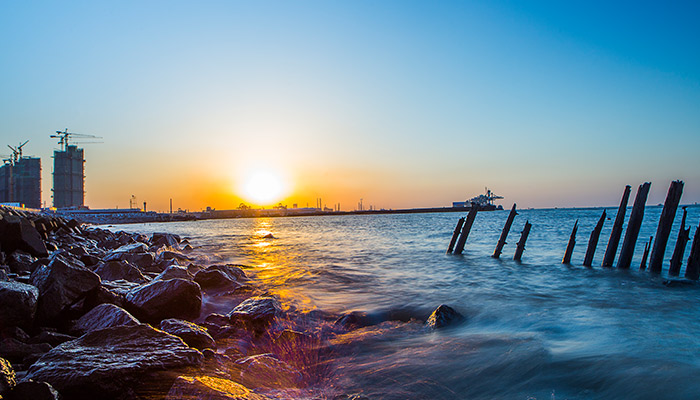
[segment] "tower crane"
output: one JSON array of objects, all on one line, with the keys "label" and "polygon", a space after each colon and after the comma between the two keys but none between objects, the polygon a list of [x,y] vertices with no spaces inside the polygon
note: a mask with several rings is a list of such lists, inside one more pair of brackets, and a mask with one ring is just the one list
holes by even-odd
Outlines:
[{"label": "tower crane", "polygon": [[12,151],[11,161],[13,164],[15,163],[22,158],[22,148],[27,144],[29,140],[25,141],[25,142],[20,144],[16,147],[8,146]]},{"label": "tower crane", "polygon": [[[60,142],[58,142],[61,146],[61,151],[65,151],[69,143],[69,138],[76,138],[85,139],[83,138],[92,139],[102,139],[102,137],[93,135],[82,134],[70,132],[68,132],[67,128],[63,131],[56,131],[56,135],[50,135],[51,138],[58,138]],[[79,142],[82,143],[102,143],[100,142]]]}]

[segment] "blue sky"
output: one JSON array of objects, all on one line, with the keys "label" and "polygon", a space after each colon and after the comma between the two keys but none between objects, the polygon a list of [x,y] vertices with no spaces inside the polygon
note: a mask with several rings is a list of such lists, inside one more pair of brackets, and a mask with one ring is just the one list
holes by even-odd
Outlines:
[{"label": "blue sky", "polygon": [[235,189],[246,173],[262,165],[280,171],[294,188],[283,201],[315,204],[316,196],[351,209],[361,197],[366,204],[389,208],[445,205],[480,193],[486,185],[512,202],[531,207],[615,205],[625,185],[653,181],[650,203],[661,202],[672,178],[687,181],[683,202],[700,202],[700,23],[700,2],[420,2],[416,1],[288,2],[17,2],[3,5],[0,22],[3,50],[0,56],[0,138],[13,145],[30,138],[26,151],[44,158],[44,198],[50,204],[51,132],[62,128],[105,137],[103,144],[86,145],[87,203],[94,207],[126,206],[131,194],[164,210],[170,197],[189,209],[235,207],[242,199]]}]

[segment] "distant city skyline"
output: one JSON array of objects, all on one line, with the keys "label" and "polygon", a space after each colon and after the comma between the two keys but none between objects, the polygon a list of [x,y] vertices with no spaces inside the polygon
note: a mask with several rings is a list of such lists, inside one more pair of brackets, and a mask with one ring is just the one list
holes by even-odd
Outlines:
[{"label": "distant city skyline", "polygon": [[382,1],[324,2],[242,1],[93,3],[68,1],[6,4],[0,17],[3,51],[0,55],[0,136],[2,148],[29,140],[23,154],[42,158],[42,201],[51,206],[51,154],[59,145],[48,136],[62,130],[103,137],[101,144],[85,144],[85,204],[93,208],[128,207],[133,194],[140,207],[145,200],[150,210],[168,211],[171,197],[175,209],[235,208],[242,202],[253,205],[293,204],[314,206],[318,197],[330,208],[354,209],[362,197],[365,207],[400,208],[445,206],[481,194],[486,186],[505,198],[499,204],[523,207],[615,206],[625,186],[653,182],[647,205],[662,203],[672,179],[686,181],[682,204],[700,202],[700,46],[699,3],[577,2],[452,2]]}]

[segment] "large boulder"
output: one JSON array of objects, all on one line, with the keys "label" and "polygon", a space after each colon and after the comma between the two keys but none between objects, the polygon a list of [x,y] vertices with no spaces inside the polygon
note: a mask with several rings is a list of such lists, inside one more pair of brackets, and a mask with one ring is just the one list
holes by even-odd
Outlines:
[{"label": "large boulder", "polygon": [[100,304],[84,315],[75,323],[73,330],[81,335],[85,333],[116,326],[133,325],[138,325],[140,322],[124,309],[112,304]]},{"label": "large boulder", "polygon": [[7,257],[6,262],[12,272],[20,274],[25,273],[31,273],[35,269],[36,265],[34,265],[36,258],[30,254],[21,250],[16,250],[11,254]]},{"label": "large boulder", "polygon": [[426,322],[426,326],[435,329],[442,328],[452,324],[457,323],[464,321],[465,317],[452,308],[446,305],[442,304],[435,309]]},{"label": "large boulder", "polygon": [[143,243],[137,242],[135,243],[127,244],[119,247],[116,249],[111,251],[104,259],[106,261],[120,260],[120,258],[123,254],[130,253],[139,253],[148,252],[148,246]]},{"label": "large boulder", "polygon": [[147,322],[158,322],[166,318],[193,319],[198,317],[201,309],[202,295],[200,286],[194,282],[182,279],[172,279],[164,281],[153,281],[147,284],[135,288],[126,293],[125,299],[127,308],[140,320]]},{"label": "large boulder", "polygon": [[120,398],[138,383],[146,373],[201,364],[203,357],[200,352],[189,347],[179,338],[145,324],[130,326],[118,326],[90,332],[77,339],[63,344],[51,350],[30,367],[25,378],[48,382],[67,398],[76,399],[109,399]]},{"label": "large boulder", "polygon": [[98,275],[83,266],[81,262],[59,256],[54,256],[49,264],[40,266],[31,274],[31,283],[39,289],[39,296],[37,316],[42,322],[53,322],[73,304],[85,297],[89,293],[99,288],[101,280]]},{"label": "large boulder", "polygon": [[210,376],[181,376],[177,378],[166,397],[165,400],[266,400],[269,398],[255,393],[244,386],[231,380]]},{"label": "large boulder", "polygon": [[271,354],[259,354],[235,361],[241,368],[240,374],[242,383],[249,387],[258,388],[274,388],[281,389],[295,387],[302,381],[302,377],[301,373],[283,361],[276,358]]},{"label": "large boulder", "polygon": [[248,278],[244,271],[239,267],[233,264],[229,264],[223,265],[218,264],[216,265],[212,265],[206,268],[208,270],[216,270],[224,272],[230,279],[237,281],[243,281],[248,279]]},{"label": "large boulder", "polygon": [[206,329],[196,324],[187,321],[176,319],[168,319],[161,321],[160,329],[164,331],[179,337],[191,347],[201,350],[208,348],[216,349],[216,343],[212,337],[209,334]]},{"label": "large boulder", "polygon": [[179,236],[177,235],[166,233],[154,233],[151,238],[151,243],[154,245],[162,245],[167,246],[173,248],[177,248],[179,243],[181,240]]},{"label": "large boulder", "polygon": [[166,280],[178,278],[183,279],[189,280],[193,280],[193,275],[189,272],[187,268],[177,265],[170,265],[162,272],[153,279],[156,280]]},{"label": "large boulder", "polygon": [[3,358],[0,358],[0,398],[8,393],[16,384],[16,378],[14,370],[10,362]]},{"label": "large boulder", "polygon": [[48,252],[46,246],[39,232],[37,231],[32,222],[25,218],[9,215],[5,215],[0,221],[0,245],[5,252],[9,254],[19,249],[27,252],[37,257],[48,257]]},{"label": "large boulder", "polygon": [[277,315],[282,311],[279,303],[275,298],[267,296],[258,296],[249,298],[244,301],[237,306],[227,315],[232,324],[242,324],[255,331],[260,331],[272,323]]},{"label": "large boulder", "polygon": [[216,269],[205,269],[197,272],[194,277],[194,281],[198,283],[202,288],[209,289],[227,289],[232,290],[241,286],[241,285],[224,272]]},{"label": "large boulder", "polygon": [[107,261],[109,262],[98,264],[100,265],[93,271],[100,276],[101,280],[105,281],[124,280],[137,283],[143,283],[149,280],[143,275],[139,269],[127,261]]},{"label": "large boulder", "polygon": [[37,308],[37,304],[39,296],[39,290],[34,286],[26,284],[6,281],[0,281],[0,327],[21,326],[30,326],[34,318]]}]

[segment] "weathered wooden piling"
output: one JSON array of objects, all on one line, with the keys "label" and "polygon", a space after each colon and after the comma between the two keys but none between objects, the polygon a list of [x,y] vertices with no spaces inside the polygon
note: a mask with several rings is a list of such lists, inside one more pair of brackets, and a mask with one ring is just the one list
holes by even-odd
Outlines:
[{"label": "weathered wooden piling", "polygon": [[687,266],[686,265],[685,278],[693,280],[698,280],[700,273],[700,223],[696,229],[691,248],[690,257],[689,255]]},{"label": "weathered wooden piling", "polygon": [[620,269],[629,269],[631,264],[637,239],[643,218],[645,209],[645,205],[650,187],[651,183],[647,182],[639,186],[625,235],[617,266]]},{"label": "weathered wooden piling", "polygon": [[578,222],[579,220],[577,219],[571,233],[567,247],[564,256],[562,260],[562,264],[570,264],[571,258],[574,248],[576,241],[576,235],[578,227]]},{"label": "weathered wooden piling", "polygon": [[686,207],[683,207],[683,214],[681,224],[678,235],[674,250],[671,258],[669,270],[669,276],[678,276],[682,265],[682,261],[684,253],[689,237],[690,228],[685,228],[687,213]]},{"label": "weathered wooden piling", "polygon": [[584,266],[591,267],[597,245],[600,235],[606,216],[606,210],[603,210],[603,212],[595,227],[590,236],[583,264]]},{"label": "weathered wooden piling", "polygon": [[627,206],[631,190],[631,186],[626,184],[623,194],[612,229],[609,241],[608,241],[602,264],[603,267],[612,267],[613,265],[622,231],[622,227],[624,222]]},{"label": "weathered wooden piling", "polygon": [[508,235],[515,217],[517,215],[516,208],[516,204],[513,205],[507,219],[496,247],[492,256],[494,258],[499,258],[503,248],[506,243],[506,239]]},{"label": "weathered wooden piling", "polygon": [[517,244],[516,250],[513,259],[517,261],[521,261],[522,254],[525,248],[525,244],[529,234],[532,225],[530,224],[528,219],[526,222],[522,232],[521,233],[521,237]]},{"label": "weathered wooden piling", "polygon": [[455,247],[454,254],[462,254],[467,239],[476,216],[477,210],[478,207],[473,203],[468,214],[465,222],[462,228],[460,236]]},{"label": "weathered wooden piling", "polygon": [[454,231],[450,242],[446,253],[449,254],[453,252],[454,246],[456,242],[461,229],[464,223],[465,219],[464,217],[463,217],[458,220],[458,222]]},{"label": "weathered wooden piling", "polygon": [[644,271],[646,269],[650,246],[653,241],[653,236],[651,236],[649,240],[645,244],[645,248],[643,254],[642,260],[640,264],[640,271]]},{"label": "weathered wooden piling", "polygon": [[662,212],[657,229],[655,238],[651,253],[649,264],[650,271],[654,273],[660,273],[662,269],[663,259],[671,230],[677,209],[682,193],[684,183],[679,180],[671,182]]}]

